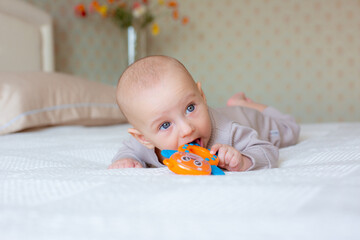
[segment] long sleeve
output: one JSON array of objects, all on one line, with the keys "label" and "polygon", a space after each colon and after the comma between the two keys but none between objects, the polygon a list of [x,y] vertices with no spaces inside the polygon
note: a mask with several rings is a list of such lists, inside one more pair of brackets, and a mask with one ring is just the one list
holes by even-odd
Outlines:
[{"label": "long sleeve", "polygon": [[262,113],[256,110],[255,109],[237,106],[238,107],[229,107],[217,109],[222,115],[238,123],[243,126],[247,126],[256,130],[259,136],[259,138],[264,140],[269,141],[279,148],[284,147],[296,144],[298,140],[300,131],[300,127],[292,116],[284,114],[272,107],[267,107]]},{"label": "long sleeve", "polygon": [[113,156],[112,162],[113,162],[120,159],[126,158],[130,158],[136,160],[141,163],[143,167],[151,166],[160,167],[164,166],[159,162],[154,150],[150,149],[147,148],[140,143],[134,138],[131,135],[128,140],[125,140],[120,148],[114,157]]},{"label": "long sleeve", "polygon": [[263,139],[259,139],[258,133],[252,128],[244,126],[235,121],[231,120],[226,116],[219,111],[218,110],[210,109],[210,114],[212,122],[212,134],[207,147],[208,148],[217,143],[226,144],[232,146],[236,149],[242,154],[250,158],[253,164],[248,170],[253,170],[267,168],[273,168],[278,166],[278,162],[279,152],[278,148],[270,142]]},{"label": "long sleeve", "polygon": [[232,137],[229,140],[232,146],[236,149],[242,154],[250,158],[253,164],[248,170],[254,170],[266,168],[273,168],[278,166],[278,162],[279,152],[278,148],[269,142],[268,141],[260,140],[256,131],[253,129],[239,125],[238,123],[233,123],[232,125],[230,137]]}]

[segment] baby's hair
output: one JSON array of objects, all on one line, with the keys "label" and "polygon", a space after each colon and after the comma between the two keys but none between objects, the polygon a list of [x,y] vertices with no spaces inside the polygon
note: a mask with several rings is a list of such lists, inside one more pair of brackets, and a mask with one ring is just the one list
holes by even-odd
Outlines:
[{"label": "baby's hair", "polygon": [[167,56],[162,56],[159,55],[155,56],[151,56],[143,58],[137,61],[128,67],[122,74],[119,79],[116,93],[117,97],[116,97],[119,107],[127,118],[128,113],[126,107],[127,103],[132,101],[132,97],[135,97],[137,93],[141,92],[141,90],[151,87],[160,82],[163,76],[170,67],[174,67],[178,68],[186,73],[192,79],[190,74],[182,63],[175,59]]}]

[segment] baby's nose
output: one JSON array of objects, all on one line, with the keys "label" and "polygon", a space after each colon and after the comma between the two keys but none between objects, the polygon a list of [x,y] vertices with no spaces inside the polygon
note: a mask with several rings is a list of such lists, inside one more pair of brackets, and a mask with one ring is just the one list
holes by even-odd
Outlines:
[{"label": "baby's nose", "polygon": [[189,122],[183,122],[181,125],[180,129],[182,137],[184,137],[190,135],[194,130],[194,129],[193,125]]}]

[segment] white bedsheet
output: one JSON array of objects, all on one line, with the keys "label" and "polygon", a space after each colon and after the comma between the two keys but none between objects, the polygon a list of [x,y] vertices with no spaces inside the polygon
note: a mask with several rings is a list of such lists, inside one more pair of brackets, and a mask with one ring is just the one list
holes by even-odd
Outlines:
[{"label": "white bedsheet", "polygon": [[336,123],[303,125],[300,144],[280,150],[281,168],[241,173],[228,173],[224,176],[183,176],[175,175],[165,168],[153,169],[134,169],[106,170],[121,141],[125,138],[128,125],[89,128],[72,126],[50,128],[37,131],[14,134],[0,137],[0,240],[15,239],[225,239],[360,239],[360,123]]}]

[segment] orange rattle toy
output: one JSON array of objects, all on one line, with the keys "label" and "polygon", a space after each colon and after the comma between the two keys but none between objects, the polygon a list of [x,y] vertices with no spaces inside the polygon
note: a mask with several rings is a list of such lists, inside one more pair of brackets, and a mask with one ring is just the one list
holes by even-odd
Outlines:
[{"label": "orange rattle toy", "polygon": [[208,149],[201,147],[197,144],[193,143],[188,143],[190,144],[185,144],[179,147],[178,151],[172,150],[162,150],[161,153],[166,158],[163,162],[171,171],[177,174],[188,175],[226,175],[221,169],[217,167],[219,160],[216,155],[212,155]]}]

